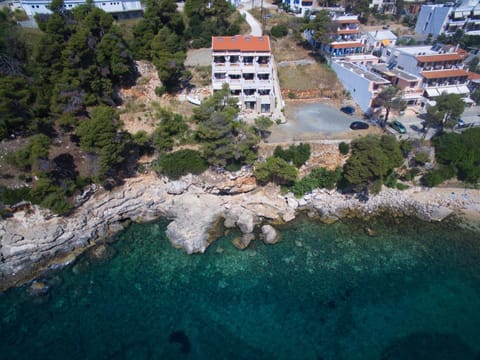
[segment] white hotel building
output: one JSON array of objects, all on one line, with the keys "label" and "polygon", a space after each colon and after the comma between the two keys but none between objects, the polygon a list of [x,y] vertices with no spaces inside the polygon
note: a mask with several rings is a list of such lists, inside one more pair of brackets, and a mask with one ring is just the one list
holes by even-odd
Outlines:
[{"label": "white hotel building", "polygon": [[271,51],[269,36],[223,36],[221,37],[212,37],[212,87],[213,91],[220,90],[225,82],[228,84],[232,95],[238,97],[240,106],[242,110],[252,110],[261,113],[272,113],[275,107],[275,86],[273,57]]},{"label": "white hotel building", "polygon": [[[142,12],[141,0],[117,0],[113,1],[101,0],[93,0],[93,4],[97,7],[109,13],[113,13]],[[19,0],[28,17],[32,17],[37,14],[51,14],[49,7],[51,0]],[[66,10],[70,10],[77,6],[86,4],[86,0],[64,0],[64,7]]]}]

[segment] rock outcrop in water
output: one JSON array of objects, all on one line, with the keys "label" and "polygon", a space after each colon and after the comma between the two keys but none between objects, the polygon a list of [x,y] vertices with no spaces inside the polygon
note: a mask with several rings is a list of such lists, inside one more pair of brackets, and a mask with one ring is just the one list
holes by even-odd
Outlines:
[{"label": "rock outcrop in water", "polygon": [[[319,190],[297,200],[290,194],[284,197],[277,186],[256,187],[250,173],[246,172],[235,175],[209,172],[201,176],[188,176],[179,181],[169,182],[165,179],[150,175],[126,180],[125,185],[108,192],[104,190],[98,191],[67,217],[60,217],[35,207],[16,212],[12,217],[0,221],[0,290],[29,280],[48,267],[56,267],[72,262],[78,254],[105,238],[122,229],[129,221],[144,222],[164,217],[173,221],[167,226],[167,235],[173,246],[185,249],[188,254],[203,252],[216,237],[209,231],[222,220],[225,227],[238,227],[244,235],[251,234],[266,222],[274,223],[289,222],[299,210],[306,210],[310,216],[318,217],[327,222],[333,222],[344,216],[358,215],[369,216],[383,210],[387,210],[409,215],[416,215],[426,220],[441,220],[453,211],[446,199],[421,198],[414,195],[423,193],[420,189],[410,189],[404,192],[388,189],[376,196],[372,196],[367,200],[362,200],[333,191]],[[264,241],[274,243],[278,235],[272,226],[262,228]],[[238,245],[247,246],[253,236],[244,236]]]}]

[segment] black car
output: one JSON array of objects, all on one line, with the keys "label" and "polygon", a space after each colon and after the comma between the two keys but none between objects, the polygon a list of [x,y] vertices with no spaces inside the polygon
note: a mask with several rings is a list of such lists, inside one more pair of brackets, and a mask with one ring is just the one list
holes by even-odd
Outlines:
[{"label": "black car", "polygon": [[340,107],[340,111],[344,112],[346,114],[351,115],[355,112],[355,108],[351,106],[345,106],[341,108]]},{"label": "black car", "polygon": [[366,123],[361,121],[355,121],[350,124],[350,129],[355,130],[362,130],[370,128],[368,127],[370,126]]}]

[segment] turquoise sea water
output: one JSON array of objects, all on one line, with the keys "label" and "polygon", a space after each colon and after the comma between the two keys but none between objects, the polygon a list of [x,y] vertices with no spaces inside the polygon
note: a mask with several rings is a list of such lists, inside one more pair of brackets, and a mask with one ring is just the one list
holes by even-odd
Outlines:
[{"label": "turquoise sea water", "polygon": [[399,224],[392,220],[379,219],[367,222],[377,233],[373,238],[365,233],[366,222],[354,221],[325,225],[301,219],[281,229],[282,241],[270,247],[256,240],[245,252],[235,249],[231,243],[234,233],[213,243],[206,254],[189,256],[171,246],[164,234],[165,222],[130,226],[112,245],[116,255],[109,260],[95,260],[86,255],[70,267],[43,278],[50,286],[49,294],[42,296],[29,295],[26,287],[0,294],[0,359],[426,359],[480,359],[480,239],[478,234],[446,224],[430,224],[407,218]]}]

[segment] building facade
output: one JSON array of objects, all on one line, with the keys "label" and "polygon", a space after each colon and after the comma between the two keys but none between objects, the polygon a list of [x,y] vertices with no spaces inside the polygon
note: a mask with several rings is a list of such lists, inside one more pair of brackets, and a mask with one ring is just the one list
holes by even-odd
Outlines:
[{"label": "building facade", "polygon": [[314,11],[314,0],[282,0],[282,4],[290,10],[299,16],[303,16],[308,12],[312,12],[313,9]]},{"label": "building facade", "polygon": [[223,84],[228,84],[232,95],[238,97],[240,106],[242,110],[251,110],[260,113],[271,113],[275,107],[275,86],[273,57],[271,53],[270,41],[268,36],[235,36],[227,37],[212,37],[212,90],[215,91],[222,89]]},{"label": "building facade", "polygon": [[480,35],[480,0],[465,0],[455,5],[449,3],[441,5],[423,5],[419,13],[415,29],[416,33],[428,35],[431,34],[435,37],[441,34],[452,35],[458,30],[462,30],[465,35]]},{"label": "building facade", "polygon": [[[93,0],[93,4],[106,12],[113,13],[140,12],[142,11],[141,0],[121,0],[111,1]],[[28,17],[32,17],[37,14],[48,14],[52,13],[49,7],[52,0],[19,0]],[[66,10],[70,10],[80,5],[86,4],[86,0],[64,0],[64,7]]]},{"label": "building facade", "polygon": [[422,79],[421,86],[424,91],[424,97],[431,99],[436,97],[444,92],[449,93],[453,93],[468,97],[469,93],[468,84],[468,74],[464,67],[464,59],[468,56],[467,52],[457,47],[436,45],[436,46],[391,47],[387,47],[382,54],[382,59],[390,69],[396,69],[403,70],[411,74],[418,76]]},{"label": "building facade", "polygon": [[342,15],[340,16],[335,16],[331,19],[334,24],[335,30],[330,37],[332,41],[326,44],[316,43],[313,37],[313,32],[310,30],[306,30],[304,34],[308,42],[322,53],[328,57],[342,57],[351,55],[364,53],[365,49],[365,41],[360,38],[360,23],[357,15]]}]

